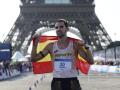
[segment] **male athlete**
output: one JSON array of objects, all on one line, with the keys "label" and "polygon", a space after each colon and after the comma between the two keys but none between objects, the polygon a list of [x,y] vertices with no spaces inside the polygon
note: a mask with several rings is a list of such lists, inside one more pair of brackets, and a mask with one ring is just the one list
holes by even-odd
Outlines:
[{"label": "male athlete", "polygon": [[85,46],[84,41],[71,41],[67,36],[67,32],[69,31],[69,27],[67,21],[63,19],[61,19],[57,21],[55,25],[56,33],[58,37],[58,40],[47,45],[43,50],[38,53],[36,53],[38,42],[39,44],[39,37],[33,36],[34,39],[35,37],[35,41],[34,43],[31,54],[32,62],[35,62],[41,59],[47,55],[48,54],[50,54],[51,57],[53,62],[53,79],[51,85],[51,90],[81,90],[81,87],[79,82],[77,78],[78,73],[76,67],[76,61],[79,53],[89,64],[93,64],[94,63],[92,55],[89,49],[90,48],[86,48],[86,53],[83,49],[82,47],[84,44]]}]

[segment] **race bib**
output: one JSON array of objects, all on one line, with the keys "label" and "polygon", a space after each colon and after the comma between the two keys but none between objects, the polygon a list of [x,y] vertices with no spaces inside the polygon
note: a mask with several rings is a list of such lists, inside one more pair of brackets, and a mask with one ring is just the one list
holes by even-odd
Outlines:
[{"label": "race bib", "polygon": [[72,67],[71,59],[55,59],[54,66],[56,67],[54,67],[56,71],[66,71],[71,69]]}]

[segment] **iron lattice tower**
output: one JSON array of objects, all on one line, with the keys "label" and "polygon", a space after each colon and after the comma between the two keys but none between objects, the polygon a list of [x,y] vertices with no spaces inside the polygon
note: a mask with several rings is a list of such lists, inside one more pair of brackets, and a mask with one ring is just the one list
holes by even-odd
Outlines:
[{"label": "iron lattice tower", "polygon": [[63,18],[67,20],[68,20],[69,24],[74,27],[78,29],[82,37],[88,44],[92,46],[94,50],[99,50],[103,49],[111,43],[112,41],[105,29],[98,18],[95,13],[95,7],[94,0],[21,0],[20,11],[20,13],[18,17],[10,31],[4,41],[5,42],[11,42],[13,47],[14,52],[15,51],[17,50],[24,51],[24,53],[27,53],[27,50],[31,42],[31,38],[35,31],[41,27],[53,27],[53,26],[55,22],[58,18]]}]

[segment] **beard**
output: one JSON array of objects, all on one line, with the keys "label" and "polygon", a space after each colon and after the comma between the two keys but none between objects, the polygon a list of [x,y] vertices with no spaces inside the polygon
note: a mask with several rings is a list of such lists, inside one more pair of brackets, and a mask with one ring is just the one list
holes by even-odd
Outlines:
[{"label": "beard", "polygon": [[59,38],[61,38],[67,35],[65,35],[65,34],[61,32],[58,32],[56,33]]}]

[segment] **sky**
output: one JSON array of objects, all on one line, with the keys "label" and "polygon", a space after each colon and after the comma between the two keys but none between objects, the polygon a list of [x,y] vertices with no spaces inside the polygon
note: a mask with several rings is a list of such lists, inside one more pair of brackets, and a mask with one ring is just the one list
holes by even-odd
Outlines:
[{"label": "sky", "polygon": [[[95,0],[95,11],[97,16],[101,22],[107,32],[113,41],[117,41],[116,40],[120,41],[120,29],[119,25],[120,17],[120,10],[118,10],[120,7],[120,0]],[[20,12],[20,7],[19,9],[20,1],[21,0],[1,0],[0,3],[0,41],[4,41],[3,40],[10,30],[14,24]]]}]

